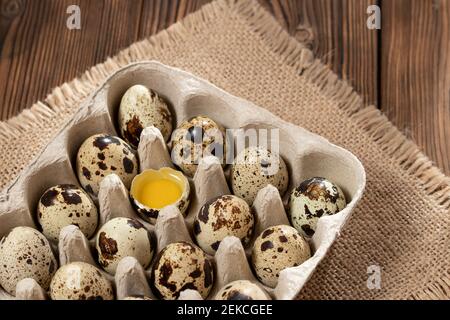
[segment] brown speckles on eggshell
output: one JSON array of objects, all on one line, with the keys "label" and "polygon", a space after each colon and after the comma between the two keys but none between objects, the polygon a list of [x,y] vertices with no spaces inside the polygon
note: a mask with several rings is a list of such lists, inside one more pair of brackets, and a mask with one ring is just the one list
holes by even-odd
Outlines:
[{"label": "brown speckles on eggshell", "polygon": [[[87,238],[91,237],[97,228],[98,220],[98,213],[95,205],[87,193],[77,186],[68,184],[62,184],[51,187],[47,190],[41,198],[37,208],[37,214],[38,221],[44,235],[55,242],[58,240],[61,229],[68,225],[78,225]],[[52,200],[52,206],[47,206],[43,205],[49,200],[44,198],[50,193],[55,195]]]},{"label": "brown speckles on eggshell", "polygon": [[310,237],[314,234],[318,220],[321,216],[334,214],[345,208],[346,203],[345,196],[341,189],[336,185],[327,179],[320,177],[314,177],[304,181],[296,188],[292,192],[289,199],[289,215],[293,226],[305,236]]},{"label": "brown speckles on eggshell", "polygon": [[274,247],[272,242],[270,241],[266,241],[262,243],[261,246],[261,251],[265,251],[269,249],[272,249]]},{"label": "brown speckles on eggshell", "polygon": [[120,131],[123,138],[129,143],[136,147],[138,146],[141,133],[144,127],[154,126],[159,129],[166,142],[168,140],[172,131],[172,117],[167,102],[154,91],[142,85],[134,85],[127,90],[122,97],[119,109],[118,120]]},{"label": "brown speckles on eggshell", "polygon": [[225,141],[225,129],[217,123],[211,119],[203,116],[198,116],[182,122],[177,128],[172,135],[172,156],[176,165],[188,176],[193,176],[202,157],[215,154],[218,158],[220,156],[213,151],[219,149],[221,154],[224,155],[221,159],[224,166],[227,147]]},{"label": "brown speckles on eggshell", "polygon": [[214,242],[212,245],[211,243],[211,248],[215,251],[217,251],[218,248],[221,242],[222,241],[218,241]]},{"label": "brown speckles on eggshell", "polygon": [[203,298],[206,298],[212,286],[213,280],[213,269],[211,264],[202,250],[195,246],[186,242],[176,242],[169,245],[162,250],[158,256],[153,266],[151,279],[150,283],[158,297],[165,299],[177,299],[181,291],[189,288],[197,290],[201,294]]},{"label": "brown speckles on eggshell", "polygon": [[82,167],[82,173],[84,177],[85,175],[86,179],[90,180],[91,178],[91,172],[86,167]]},{"label": "brown speckles on eggshell", "polygon": [[209,208],[210,204],[214,202],[217,198],[211,201],[208,201],[200,210],[199,214],[198,215],[198,220],[204,222],[202,223],[206,223],[208,222],[209,214]]},{"label": "brown speckles on eggshell", "polygon": [[123,166],[126,173],[132,173],[134,169],[134,165],[132,160],[127,157],[124,157],[123,160]]},{"label": "brown speckles on eggshell", "polygon": [[311,229],[311,226],[307,224],[303,224],[301,227],[301,228],[306,235],[310,237],[312,237],[314,235],[315,231]]},{"label": "brown speckles on eggshell", "polygon": [[247,280],[238,280],[232,282],[220,290],[215,296],[215,300],[269,300],[270,298],[268,294],[260,287],[254,283]]},{"label": "brown speckles on eggshell", "polygon": [[97,164],[100,170],[104,171],[108,169],[108,166],[103,162],[97,162]]},{"label": "brown speckles on eggshell", "polygon": [[[292,227],[284,225],[280,225],[271,227],[265,230],[255,241],[252,253],[252,265],[258,278],[266,285],[270,287],[275,287],[277,283],[279,274],[283,269],[301,264],[310,257],[310,249],[308,243],[299,235],[297,230]],[[267,232],[268,229],[272,232]]]},{"label": "brown speckles on eggshell", "polygon": [[127,222],[128,225],[136,229],[139,229],[144,228],[143,224],[137,220],[135,219],[128,219]]},{"label": "brown speckles on eggshell", "polygon": [[129,188],[132,180],[137,173],[138,169],[138,164],[137,155],[129,150],[133,149],[124,141],[117,137],[105,134],[97,134],[86,139],[80,147],[77,154],[77,173],[80,183],[84,189],[93,195],[97,195],[99,190],[99,186],[104,177],[112,173],[117,174],[127,188]]},{"label": "brown speckles on eggshell", "polygon": [[[232,166],[231,175],[231,184],[233,193],[247,201],[247,203],[252,204],[259,190],[270,184],[276,187],[283,196],[288,186],[289,177],[286,165],[283,159],[275,153],[261,147],[250,147],[241,151],[236,157]],[[279,165],[275,168],[271,168],[277,164]]]},{"label": "brown speckles on eggshell", "polygon": [[81,196],[78,194],[77,189],[75,186],[70,186],[72,187],[66,188],[61,192],[61,194],[65,203],[69,205],[73,205],[80,204],[82,201]]},{"label": "brown speckles on eggshell", "polygon": [[3,239],[0,248],[0,255],[1,259],[0,270],[0,286],[9,293],[14,296],[16,285],[19,281],[25,278],[33,278],[44,290],[48,289],[55,268],[50,269],[49,265],[57,266],[57,261],[48,242],[44,236],[36,230],[28,227],[16,227]]},{"label": "brown speckles on eggshell", "polygon": [[97,148],[102,151],[107,148],[110,144],[120,145],[120,140],[115,137],[108,135],[98,135],[94,138],[93,142],[93,146]]},{"label": "brown speckles on eggshell", "polygon": [[134,199],[135,198],[130,197],[133,205],[135,208],[140,217],[149,222],[154,224],[159,214],[159,210],[157,209],[153,209],[144,207],[144,206]]},{"label": "brown speckles on eggshell", "polygon": [[194,271],[189,274],[189,276],[193,278],[197,278],[201,276],[202,274],[201,270],[199,269],[195,269]]},{"label": "brown speckles on eggshell", "polygon": [[122,217],[118,217],[110,220],[100,228],[96,241],[96,247],[98,255],[98,260],[101,266],[110,274],[114,274],[121,259],[128,256],[134,257],[145,268],[149,266],[155,250],[156,241],[154,241],[152,232],[147,230],[142,223],[135,219],[131,219]]},{"label": "brown speckles on eggshell", "polygon": [[223,195],[209,201],[201,208],[194,220],[194,228],[200,232],[194,231],[195,238],[202,249],[209,254],[214,254],[220,241],[227,236],[235,236],[241,239],[244,246],[249,242],[254,228],[254,219],[252,211],[245,201],[233,195]]},{"label": "brown speckles on eggshell", "polygon": [[53,189],[49,189],[42,195],[40,201],[43,206],[48,207],[52,205],[53,205],[54,201],[59,193],[57,190]]},{"label": "brown speckles on eggshell", "polygon": [[113,239],[107,237],[105,232],[100,232],[99,235],[99,244],[100,252],[103,258],[107,260],[112,259],[114,258],[114,254],[116,254],[118,250],[117,246],[117,242]]},{"label": "brown speckles on eggshell", "polygon": [[231,290],[228,295],[226,300],[253,300],[251,297],[236,290]]},{"label": "brown speckles on eggshell", "polygon": [[[87,263],[81,262],[72,262],[60,268],[56,273],[52,280],[50,287],[50,295],[53,300],[114,300],[114,293],[111,283],[93,266]],[[78,280],[73,282],[74,277]]]},{"label": "brown speckles on eggshell", "polygon": [[141,121],[140,121],[138,116],[134,115],[133,115],[131,119],[127,121],[126,120],[125,129],[123,132],[124,138],[131,144],[136,147],[138,146],[140,138],[141,132],[143,131],[143,127]]},{"label": "brown speckles on eggshell", "polygon": [[158,281],[160,285],[168,289],[173,293],[175,293],[177,289],[177,288],[176,284],[170,282],[169,279],[173,272],[173,269],[170,261],[166,261],[161,265],[160,269],[161,275]]}]

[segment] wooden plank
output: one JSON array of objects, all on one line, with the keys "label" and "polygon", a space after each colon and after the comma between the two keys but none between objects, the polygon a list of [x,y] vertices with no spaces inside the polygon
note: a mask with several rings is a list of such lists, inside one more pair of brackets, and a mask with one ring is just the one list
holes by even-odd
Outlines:
[{"label": "wooden plank", "polygon": [[[138,25],[117,23],[126,19],[138,22],[140,14],[138,6],[133,5],[141,1],[82,1],[62,0],[18,1],[2,0],[2,6],[12,2],[23,3],[23,9],[21,13],[11,18],[8,24],[3,25],[0,33],[4,39],[0,59],[0,92],[1,120],[13,116],[39,99],[43,99],[51,88],[75,77],[93,65],[102,61],[109,55],[114,54],[118,48],[124,47],[136,40],[138,33]],[[66,26],[66,21],[69,16],[66,12],[68,6],[75,3],[79,4],[81,11],[81,30],[69,30]]]},{"label": "wooden plank", "polygon": [[450,1],[440,0],[430,1],[416,0],[393,0],[382,2],[382,9],[381,84],[381,108],[395,125],[409,135],[446,174],[450,174],[450,20]]},{"label": "wooden plank", "polygon": [[[7,26],[1,26],[0,37],[4,38],[2,54],[0,58],[0,104],[5,106],[0,113],[1,119],[5,119],[17,113],[38,99],[42,99],[51,88],[78,75],[86,69],[135,41],[151,35],[167,27],[210,0],[190,0],[170,1],[158,0],[128,1],[124,0],[112,1],[104,0],[100,1],[78,0],[82,13],[82,31],[71,31],[65,28],[66,15],[65,8],[75,2],[67,0],[61,1],[44,0],[17,2],[23,4],[22,13],[10,18]],[[263,0],[263,5],[273,12],[278,21],[300,40],[309,42],[318,56],[323,58],[338,74],[347,79],[371,102],[376,102],[375,55],[376,36],[365,29],[365,7],[369,0],[334,1],[316,0],[287,1],[283,0],[269,1]],[[30,79],[27,72],[22,72],[24,68],[33,70],[34,78]],[[345,25],[345,33],[341,36],[339,30],[341,24]],[[21,47],[26,47],[26,54],[20,54]],[[0,0],[8,3],[12,0]]]},{"label": "wooden plank", "polygon": [[[17,114],[23,109],[30,106],[33,102],[44,99],[52,88],[79,75],[92,66],[103,61],[137,40],[147,37],[163,29],[193,11],[197,10],[207,0],[182,0],[176,1],[156,0],[38,0],[0,0],[1,15],[0,22],[0,107],[0,121]],[[69,30],[66,26],[66,21],[69,16],[66,12],[67,7],[73,4],[79,5],[81,10],[81,30]]]}]

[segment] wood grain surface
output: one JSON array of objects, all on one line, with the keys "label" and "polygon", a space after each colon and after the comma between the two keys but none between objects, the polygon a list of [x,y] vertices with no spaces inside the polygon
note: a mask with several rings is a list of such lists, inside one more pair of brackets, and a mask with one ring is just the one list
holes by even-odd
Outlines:
[{"label": "wood grain surface", "polygon": [[[289,33],[306,44],[329,66],[341,77],[351,83],[368,104],[375,104],[405,133],[419,145],[425,152],[445,173],[450,174],[450,0],[259,0]],[[154,34],[199,8],[210,0],[0,0],[0,121],[14,116],[37,100],[45,98],[52,88],[79,75],[84,71],[134,42]],[[369,30],[366,25],[368,5],[380,5],[382,12],[382,30]],[[81,30],[66,29],[67,7],[73,4],[79,5],[81,10]]]}]

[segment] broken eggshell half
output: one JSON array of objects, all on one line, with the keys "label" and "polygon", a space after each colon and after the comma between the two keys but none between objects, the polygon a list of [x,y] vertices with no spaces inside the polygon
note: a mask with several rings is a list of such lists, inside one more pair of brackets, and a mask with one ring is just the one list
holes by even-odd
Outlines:
[{"label": "broken eggshell half", "polygon": [[[287,203],[287,195],[304,180],[317,176],[326,178],[340,186],[347,200],[347,206],[337,214],[321,217],[318,221],[316,231],[310,241],[312,257],[297,267],[288,268],[281,271],[277,285],[274,289],[265,288],[274,299],[294,299],[326,254],[362,196],[365,185],[365,171],[359,160],[347,150],[332,144],[327,140],[304,129],[284,121],[262,108],[250,102],[231,95],[208,82],[184,71],[164,65],[158,62],[152,61],[131,64],[115,72],[94,92],[89,96],[55,137],[29,165],[0,194],[0,238],[17,226],[36,227],[35,214],[39,197],[49,188],[58,184],[80,184],[74,171],[77,151],[85,139],[96,134],[106,134],[118,136],[116,121],[121,98],[128,88],[136,84],[141,84],[151,88],[167,101],[173,118],[173,127],[177,127],[183,120],[202,114],[218,121],[227,129],[279,129],[279,152],[285,161],[289,174],[290,183],[283,199],[275,189],[269,186],[259,191],[253,204],[255,215],[255,237],[267,227],[277,224],[289,224],[284,207]],[[161,210],[154,226],[138,216],[131,206],[128,191],[118,176],[106,175],[101,184],[97,203],[100,214],[99,227],[110,219],[120,216],[138,219],[149,231],[154,231],[157,239],[157,253],[170,243],[177,241],[187,241],[193,243],[191,236],[193,218],[203,204],[211,198],[230,193],[224,173],[219,163],[212,156],[208,161],[201,161],[191,182],[192,193],[190,206],[183,215],[177,207],[169,206]],[[215,255],[215,281],[208,298],[212,297],[225,285],[236,280],[247,280],[258,283],[248,263],[253,238],[246,251],[237,237],[228,237],[222,240]],[[116,284],[116,297],[120,299],[130,296],[149,296],[155,298],[149,287],[149,267],[145,271],[138,262],[121,268],[121,263],[135,259],[128,257],[121,260],[114,277],[102,271],[108,279]],[[61,265],[74,261],[82,261],[93,264],[100,269],[91,252],[95,240],[88,240],[76,226],[69,226],[61,230],[58,253]],[[169,155],[162,153],[162,164],[155,153],[146,153],[151,150],[167,150],[165,143],[161,143],[160,132],[144,128],[138,149],[141,170],[171,166]],[[198,297],[194,289],[179,293],[181,298]],[[26,297],[41,296],[33,283],[33,294],[22,294]],[[0,299],[12,297],[0,289]],[[274,215],[273,210],[280,213]]]},{"label": "broken eggshell half", "polygon": [[189,204],[189,200],[190,188],[188,179],[181,172],[168,167],[164,167],[158,170],[150,169],[145,170],[136,176],[131,183],[130,198],[136,210],[144,220],[154,224],[161,209],[169,205],[174,205],[184,214]]}]

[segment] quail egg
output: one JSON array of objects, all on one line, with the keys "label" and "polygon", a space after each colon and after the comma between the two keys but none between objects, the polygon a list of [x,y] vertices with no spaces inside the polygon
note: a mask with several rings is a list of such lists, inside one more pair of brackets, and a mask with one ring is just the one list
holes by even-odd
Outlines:
[{"label": "quail egg", "polygon": [[324,215],[331,215],[336,213],[345,208],[346,204],[345,195],[337,185],[326,179],[321,177],[315,177],[304,181],[296,188],[291,193],[289,201],[289,208],[291,223],[300,233],[307,237],[311,237],[315,232],[318,219]]},{"label": "quail egg", "polygon": [[245,247],[248,243],[253,235],[254,218],[249,206],[243,199],[233,195],[223,195],[208,201],[200,210],[196,216],[194,221],[193,228],[195,237],[198,244],[204,251],[212,255],[216,252],[221,241],[227,236],[234,236],[240,239]]},{"label": "quail egg", "polygon": [[120,103],[118,119],[121,134],[124,139],[133,146],[137,148],[142,130],[146,127],[150,126],[154,126],[161,131],[162,135],[167,142],[172,131],[172,116],[166,101],[162,98],[154,91],[142,85],[134,85],[127,90],[123,96]]},{"label": "quail egg", "polygon": [[68,225],[77,225],[87,238],[90,238],[96,230],[98,222],[98,214],[96,206],[88,195],[80,188],[74,185],[63,184],[54,186],[46,190],[41,197],[37,207],[37,215],[38,221],[42,228],[44,235],[50,240],[57,241],[62,228]]},{"label": "quail egg", "polygon": [[16,284],[21,280],[27,278],[32,278],[45,290],[49,289],[50,282],[58,266],[57,262],[47,239],[41,233],[34,229],[29,227],[16,227],[6,236],[0,241],[0,285],[10,294],[15,295]]},{"label": "quail egg", "polygon": [[230,283],[223,287],[215,296],[215,300],[271,300],[269,295],[259,286],[247,280],[238,280]]},{"label": "quail egg", "polygon": [[225,129],[215,121],[205,116],[198,116],[189,120],[182,122],[172,134],[172,158],[175,164],[189,177],[193,176],[201,159],[207,156],[216,156],[225,165],[226,152]]},{"label": "quail egg", "polygon": [[176,206],[184,216],[190,202],[189,196],[190,192],[189,180],[181,172],[168,167],[163,167],[158,170],[148,169],[135,176],[132,182],[130,190],[130,199],[138,214],[145,220],[153,224],[155,224],[159,214],[160,210],[167,206],[172,205]]},{"label": "quail egg", "polygon": [[119,176],[126,187],[129,189],[133,178],[138,173],[138,162],[137,157],[131,146],[118,137],[105,134],[96,134],[86,139],[78,150],[76,167],[78,177],[83,188],[91,195],[97,196],[99,190],[99,186],[102,179],[108,175],[113,173]]},{"label": "quail egg", "polygon": [[280,271],[286,268],[300,265],[305,261],[310,258],[311,254],[309,245],[293,226],[279,225],[265,229],[255,241],[252,253],[252,264],[258,278],[262,283],[270,287],[275,287],[278,281]]},{"label": "quail egg", "polygon": [[153,238],[153,234],[144,227],[138,220],[120,217],[110,220],[102,226],[97,235],[96,242],[96,247],[98,254],[98,259],[100,264],[105,270],[111,274],[115,273],[118,264],[122,258],[129,256],[136,258],[144,268],[148,267],[152,259],[155,247],[155,242]]},{"label": "quail egg", "polygon": [[214,277],[213,265],[204,252],[199,248],[187,242],[177,242],[168,245],[160,252],[153,266],[151,280],[151,284],[153,288],[153,292],[160,298],[167,300],[173,300],[179,297],[180,292],[186,289],[197,290],[204,299],[207,297],[213,285]]},{"label": "quail egg", "polygon": [[95,267],[90,264],[83,262],[73,262],[59,268],[51,281],[50,288],[50,295],[52,300],[113,300],[114,296],[112,286],[109,280]]},{"label": "quail egg", "polygon": [[122,300],[153,300],[149,297],[145,296],[129,296],[127,297],[126,297]]},{"label": "quail egg", "polygon": [[283,159],[276,154],[266,149],[259,147],[248,147],[238,154],[234,161],[231,172],[231,185],[234,194],[244,199],[247,203],[252,204],[259,190],[270,184],[276,187],[282,196],[288,187],[289,179],[287,168]]}]

